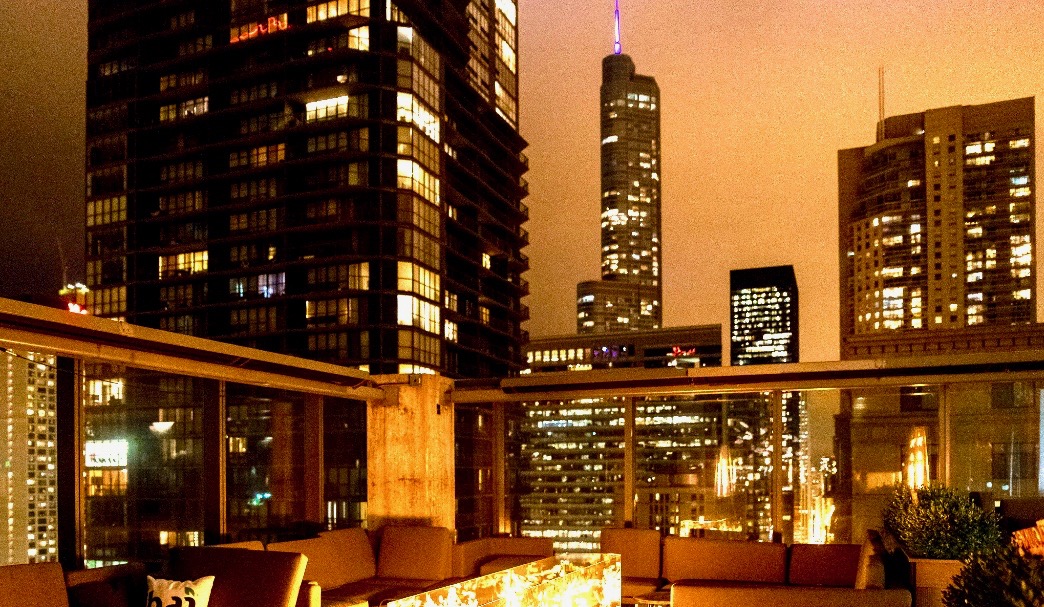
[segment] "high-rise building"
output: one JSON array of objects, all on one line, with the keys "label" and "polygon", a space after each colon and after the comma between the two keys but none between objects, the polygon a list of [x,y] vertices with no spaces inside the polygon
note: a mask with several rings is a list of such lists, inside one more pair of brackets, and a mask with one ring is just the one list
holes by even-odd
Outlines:
[{"label": "high-rise building", "polygon": [[883,119],[875,145],[839,151],[839,215],[841,326],[842,343],[848,338],[897,331],[1032,323],[1035,319],[1034,233],[1035,229],[1034,98],[1025,98],[973,106],[955,106]]},{"label": "high-rise building", "polygon": [[56,356],[8,349],[4,355],[6,386],[2,402],[0,445],[0,463],[4,471],[0,476],[0,491],[4,508],[0,521],[0,565],[57,561],[57,496],[57,421]]},{"label": "high-rise building", "polygon": [[[731,365],[741,365],[799,362],[799,313],[798,291],[793,266],[780,266],[735,270],[730,271]],[[790,391],[782,393],[782,464],[785,479],[782,491],[783,525],[779,530],[787,541],[793,541],[794,536],[804,537],[806,529],[794,521],[795,506],[801,495],[801,485],[808,471],[807,434],[801,432],[802,425],[808,425],[806,404],[802,394]]]},{"label": "high-rise building", "polygon": [[660,159],[660,91],[653,77],[637,74],[633,60],[622,52],[619,35],[619,10],[617,10],[617,34],[614,52],[603,59],[600,100],[601,132],[601,280],[578,284],[577,328],[579,333],[598,333],[625,330],[651,330],[662,326]]},{"label": "high-rise building", "polygon": [[233,0],[203,3],[177,0],[170,2],[90,2],[87,134],[87,279],[91,312],[139,324],[359,367],[375,373],[441,372],[452,377],[511,375],[521,369],[526,259],[525,142],[518,134],[517,81],[517,6],[514,0],[476,0],[435,5],[414,0]]},{"label": "high-rise building", "polygon": [[793,265],[735,270],[730,271],[731,313],[731,365],[799,362],[798,290]]}]

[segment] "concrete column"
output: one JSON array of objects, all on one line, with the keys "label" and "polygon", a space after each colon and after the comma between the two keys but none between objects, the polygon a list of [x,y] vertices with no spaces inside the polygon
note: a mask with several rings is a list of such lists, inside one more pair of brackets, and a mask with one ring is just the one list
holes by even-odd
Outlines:
[{"label": "concrete column", "polygon": [[951,408],[951,390],[949,384],[942,384],[939,389],[938,430],[938,467],[936,480],[949,488],[951,479],[951,443],[952,439],[951,424],[952,413]]},{"label": "concrete column", "polygon": [[375,530],[387,524],[419,524],[446,527],[454,531],[456,510],[455,488],[454,413],[452,401],[447,395],[452,388],[452,380],[434,375],[380,375],[372,378],[385,392],[384,400],[367,402],[368,493],[366,517],[367,529]]}]

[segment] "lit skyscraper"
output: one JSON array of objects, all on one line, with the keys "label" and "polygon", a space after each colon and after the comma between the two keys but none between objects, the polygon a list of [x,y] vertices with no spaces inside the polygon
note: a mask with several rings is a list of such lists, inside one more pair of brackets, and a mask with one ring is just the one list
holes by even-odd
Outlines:
[{"label": "lit skyscraper", "polygon": [[3,494],[4,513],[0,518],[0,565],[57,561],[57,481],[56,358],[52,355],[8,350],[4,357],[6,372],[6,388],[2,406],[3,431],[0,435],[0,462],[4,471],[0,476],[0,490]]},{"label": "lit skyscraper", "polygon": [[87,279],[91,312],[143,325],[364,368],[376,373],[441,372],[452,377],[505,376],[520,370],[528,259],[520,252],[527,245],[523,142],[517,130],[517,6],[514,0],[479,0],[434,4],[408,0],[294,0],[278,3],[250,0],[199,2],[177,0],[163,3],[90,2],[87,134]]},{"label": "lit skyscraper", "polygon": [[622,52],[619,33],[619,12],[617,8],[615,52],[603,59],[601,94],[601,280],[579,283],[577,290],[577,328],[579,333],[607,333],[630,330],[651,330],[662,326],[660,175],[660,91],[653,77],[638,74],[631,58]]},{"label": "lit skyscraper", "polygon": [[888,118],[880,124],[875,145],[839,151],[839,217],[841,321],[842,340],[884,332],[914,329],[957,329],[979,325],[1029,324],[1035,320],[1034,233],[1035,229],[1034,98],[1026,98],[974,106],[955,106]]},{"label": "lit skyscraper", "polygon": [[793,266],[776,266],[762,268],[734,270],[730,272],[731,312],[731,365],[799,362],[798,292]]}]

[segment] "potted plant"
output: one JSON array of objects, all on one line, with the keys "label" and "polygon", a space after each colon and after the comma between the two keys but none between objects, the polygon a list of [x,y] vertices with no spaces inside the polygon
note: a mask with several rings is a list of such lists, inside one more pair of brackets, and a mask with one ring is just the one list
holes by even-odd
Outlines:
[{"label": "potted plant", "polygon": [[943,592],[943,603],[948,607],[1032,607],[1044,605],[1044,557],[1027,552],[1015,544],[1008,544],[996,549],[973,554],[967,560],[962,570],[952,579],[952,585]]},{"label": "potted plant", "polygon": [[898,486],[883,514],[884,529],[899,542],[910,563],[910,573],[916,606],[942,606],[942,592],[961,570],[962,561],[977,553],[992,551],[1000,546],[1003,538],[997,514],[983,510],[972,502],[966,492],[937,485],[926,485],[913,490],[905,486]]}]

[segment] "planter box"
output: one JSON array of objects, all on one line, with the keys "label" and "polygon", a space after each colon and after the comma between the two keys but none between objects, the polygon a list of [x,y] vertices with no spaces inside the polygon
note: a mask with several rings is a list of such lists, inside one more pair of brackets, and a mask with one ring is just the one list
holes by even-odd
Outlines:
[{"label": "planter box", "polygon": [[962,562],[958,560],[917,558],[908,557],[910,568],[910,579],[912,590],[914,607],[943,607],[942,591],[950,585],[952,580],[962,569]]}]

